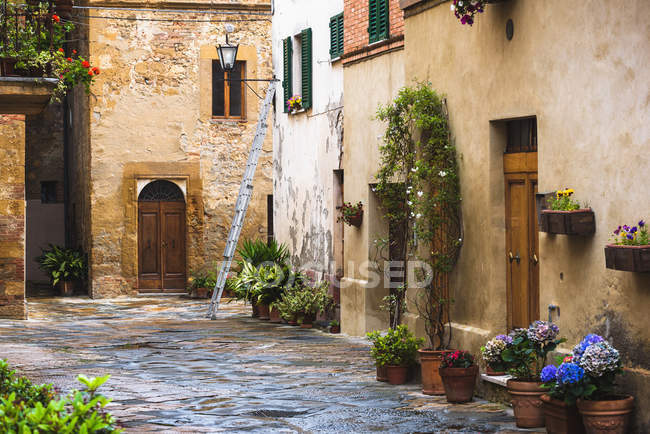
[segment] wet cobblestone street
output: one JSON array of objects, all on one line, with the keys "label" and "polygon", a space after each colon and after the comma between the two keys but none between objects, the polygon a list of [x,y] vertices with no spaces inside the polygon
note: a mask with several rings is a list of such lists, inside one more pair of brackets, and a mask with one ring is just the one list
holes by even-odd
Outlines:
[{"label": "wet cobblestone street", "polygon": [[103,300],[71,299],[33,299],[29,301],[30,321],[0,321],[0,355],[23,374],[38,382],[50,382],[63,391],[77,387],[76,374],[95,376],[109,373],[113,376],[101,390],[114,401],[109,408],[128,432],[425,432],[517,432],[512,418],[503,406],[479,400],[463,405],[449,405],[443,398],[421,395],[419,384],[392,386],[375,381],[373,364],[365,340],[250,319],[249,308],[238,303],[224,304],[216,321],[205,320],[206,302],[173,297]]}]

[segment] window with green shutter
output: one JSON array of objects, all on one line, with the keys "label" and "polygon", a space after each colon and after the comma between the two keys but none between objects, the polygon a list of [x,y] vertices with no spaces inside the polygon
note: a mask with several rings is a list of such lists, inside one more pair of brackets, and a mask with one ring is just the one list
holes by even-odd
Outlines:
[{"label": "window with green shutter", "polygon": [[293,55],[292,50],[292,39],[293,38],[289,37],[283,40],[283,86],[284,94],[283,92],[284,99],[283,103],[284,107],[284,112],[289,112],[287,101],[293,96],[292,94],[293,90],[292,81],[293,80],[292,73],[293,64],[292,59]]},{"label": "window with green shutter", "polygon": [[369,24],[368,28],[369,38],[369,43],[377,42],[389,38],[389,0],[369,0]]},{"label": "window with green shutter", "polygon": [[329,19],[330,21],[330,55],[332,59],[340,57],[344,52],[344,23],[343,12]]},{"label": "window with green shutter", "polygon": [[312,101],[313,97],[312,92],[312,31],[310,27],[301,32],[301,73],[302,107],[306,110],[312,107]]}]

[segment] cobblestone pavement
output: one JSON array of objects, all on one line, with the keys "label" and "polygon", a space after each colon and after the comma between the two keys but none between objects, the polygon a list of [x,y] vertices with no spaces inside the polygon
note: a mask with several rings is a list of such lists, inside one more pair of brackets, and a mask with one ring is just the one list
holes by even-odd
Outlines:
[{"label": "cobblestone pavement", "polygon": [[77,386],[75,378],[78,373],[95,376],[109,373],[113,376],[103,388],[104,394],[114,399],[109,408],[128,432],[425,432],[516,432],[511,413],[501,406],[478,400],[465,405],[448,405],[443,398],[421,395],[418,384],[392,386],[374,381],[374,369],[365,340],[282,325],[271,324],[250,318],[249,309],[238,303],[225,304],[216,321],[205,320],[206,303],[177,297],[92,300],[83,298],[29,299],[30,321],[0,320],[0,357],[7,358],[14,367],[35,381],[52,383],[64,392]]}]

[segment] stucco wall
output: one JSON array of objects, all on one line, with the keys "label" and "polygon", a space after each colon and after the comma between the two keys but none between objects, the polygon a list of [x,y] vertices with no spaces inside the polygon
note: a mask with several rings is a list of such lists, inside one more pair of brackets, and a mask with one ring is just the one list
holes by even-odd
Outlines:
[{"label": "stucco wall", "polygon": [[[546,319],[548,304],[560,305],[560,316],[553,316],[567,340],[566,350],[588,332],[602,333],[620,350],[628,369],[628,392],[637,395],[639,430],[650,430],[650,383],[649,336],[650,275],[606,270],[603,250],[612,230],[620,224],[632,224],[650,216],[650,195],[644,181],[650,170],[649,91],[650,13],[644,1],[600,0],[571,4],[558,0],[539,2],[515,0],[490,5],[472,28],[458,24],[446,3],[406,19],[405,42],[406,73],[409,78],[432,81],[433,87],[447,95],[453,137],[459,153],[462,186],[465,241],[460,260],[452,280],[452,319],[456,324],[452,346],[477,351],[486,336],[506,331],[506,288],[504,186],[502,160],[503,144],[490,121],[536,114],[538,125],[539,191],[551,191],[568,186],[576,190],[576,198],[594,208],[597,234],[587,237],[540,235],[540,317]],[[514,39],[508,42],[504,33],[507,19],[514,19]]]},{"label": "stucco wall", "polygon": [[344,69],[344,90],[346,106],[343,168],[345,172],[345,201],[355,202],[362,201],[364,208],[364,219],[360,228],[345,225],[345,268],[341,291],[341,322],[342,332],[354,335],[361,335],[370,330],[388,328],[388,314],[378,308],[382,298],[389,293],[382,283],[369,280],[368,261],[377,257],[374,239],[387,237],[387,228],[370,186],[379,167],[379,147],[384,128],[380,122],[374,119],[378,105],[390,103],[405,82],[403,51],[394,51],[374,58],[347,65]]},{"label": "stucco wall", "polygon": [[340,60],[332,63],[329,52],[330,46],[329,18],[343,11],[343,0],[325,2],[316,0],[293,0],[277,2],[273,22],[273,60],[276,76],[281,77],[283,73],[283,39],[298,34],[305,28],[312,28],[313,106],[309,111],[296,114],[283,113],[285,103],[281,86],[276,94],[273,162],[274,168],[274,234],[277,241],[288,244],[294,265],[313,271],[335,275],[334,252],[336,219],[335,182],[334,170],[341,169],[343,130],[343,68]]},{"label": "stucco wall", "polygon": [[4,318],[27,319],[27,310],[25,300],[24,266],[25,252],[25,115],[0,115],[0,292],[0,317]]},{"label": "stucco wall", "polygon": [[[207,262],[220,261],[230,224],[242,174],[255,131],[259,101],[251,89],[246,92],[247,121],[214,121],[202,108],[209,107],[211,96],[211,78],[203,76],[210,73],[210,58],[216,58],[215,45],[225,39],[225,19],[259,19],[237,24],[230,40],[241,43],[240,56],[254,56],[246,59],[250,79],[271,77],[270,24],[268,17],[252,16],[208,15],[215,22],[208,22],[205,14],[110,11],[92,11],[94,16],[117,17],[125,19],[89,19],[88,50],[91,63],[102,71],[92,88],[89,100],[88,167],[80,165],[83,176],[89,176],[89,233],[81,231],[90,250],[91,296],[102,297],[133,293],[137,278],[137,234],[132,212],[133,196],[128,194],[138,176],[129,165],[147,166],[147,176],[164,178],[169,175],[190,177],[201,197],[197,201],[200,218],[188,211],[188,273]],[[268,134],[255,181],[255,190],[242,237],[264,236],[266,232],[266,196],[271,190],[271,138]],[[175,163],[177,169],[187,168],[188,173],[166,173],[165,166]],[[249,83],[258,94],[265,91],[264,83]],[[199,169],[197,178],[191,172],[195,166]],[[210,3],[201,3],[200,7],[209,9]],[[126,20],[141,17],[142,21]],[[83,138],[77,146],[84,147]],[[267,1],[263,10],[269,10]]]}]

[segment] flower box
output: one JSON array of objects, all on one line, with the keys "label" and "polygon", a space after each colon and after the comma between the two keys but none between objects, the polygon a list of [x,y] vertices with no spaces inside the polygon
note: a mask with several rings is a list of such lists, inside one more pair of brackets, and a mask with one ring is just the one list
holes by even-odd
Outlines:
[{"label": "flower box", "polygon": [[641,272],[650,272],[650,245],[643,245],[639,246],[631,245],[616,245],[610,244],[605,247],[606,268],[622,271]]},{"label": "flower box", "polygon": [[590,235],[595,233],[595,216],[593,210],[589,209],[580,209],[571,211],[547,210],[542,210],[541,213],[540,231],[554,234],[577,235]]}]

